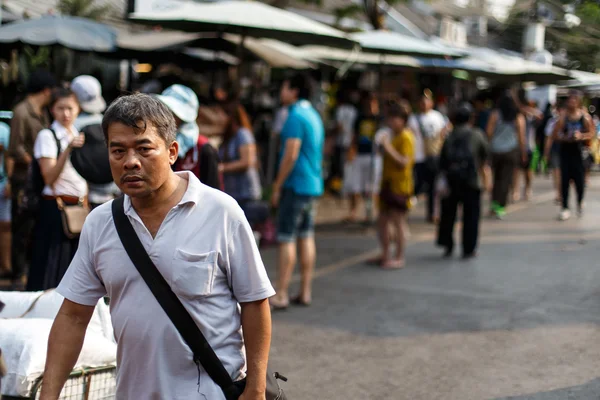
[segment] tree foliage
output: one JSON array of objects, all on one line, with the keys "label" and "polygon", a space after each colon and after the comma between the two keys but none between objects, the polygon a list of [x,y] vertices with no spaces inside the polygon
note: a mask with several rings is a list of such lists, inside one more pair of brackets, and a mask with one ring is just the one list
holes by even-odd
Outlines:
[{"label": "tree foliage", "polygon": [[110,5],[95,5],[95,0],[59,0],[57,4],[57,8],[60,13],[64,15],[74,16],[86,18],[94,20],[101,20],[107,17],[111,10]]},{"label": "tree foliage", "polygon": [[[566,54],[566,63],[560,66],[590,71],[595,71],[600,65],[600,0],[582,0],[578,1],[560,0],[537,0],[550,10],[551,20],[547,22],[545,48],[556,55]],[[532,17],[532,12],[535,0],[517,1],[501,33],[501,46],[517,51],[522,51],[522,43],[525,27]],[[575,13],[581,20],[581,24],[576,27],[566,27],[563,22],[565,16],[563,5],[572,5]],[[556,56],[555,61],[560,61]]]}]

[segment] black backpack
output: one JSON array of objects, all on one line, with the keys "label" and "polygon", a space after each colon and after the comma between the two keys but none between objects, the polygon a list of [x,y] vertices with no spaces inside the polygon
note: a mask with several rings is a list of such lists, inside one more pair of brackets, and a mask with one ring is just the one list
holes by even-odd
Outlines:
[{"label": "black backpack", "polygon": [[[39,163],[37,159],[33,158],[28,170],[27,180],[24,189],[18,205],[19,214],[35,215],[39,210],[42,191],[44,190],[45,184]],[[53,129],[49,129],[51,132],[56,142],[57,148],[57,160],[61,153],[61,145],[60,141],[57,137],[56,133]]]},{"label": "black backpack", "polygon": [[73,149],[71,156],[71,162],[76,171],[89,183],[94,184],[108,184],[113,182],[109,161],[108,151],[104,135],[101,124],[97,123],[93,123],[83,127],[80,131],[85,134],[85,143],[81,148]]},{"label": "black backpack", "polygon": [[474,155],[473,154],[470,143],[470,135],[464,134],[451,140],[447,155],[447,165],[446,178],[450,187],[466,187],[472,180],[477,178],[477,172]]}]

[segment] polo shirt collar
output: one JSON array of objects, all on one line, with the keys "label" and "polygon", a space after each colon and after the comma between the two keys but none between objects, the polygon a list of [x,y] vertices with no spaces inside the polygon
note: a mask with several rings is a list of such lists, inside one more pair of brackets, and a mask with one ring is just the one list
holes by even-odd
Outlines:
[{"label": "polo shirt collar", "polygon": [[[51,124],[50,128],[56,133],[56,135],[59,140],[67,136],[67,132],[68,132],[67,128],[66,128],[56,121],[55,121]],[[71,129],[71,133],[76,136],[80,133],[73,127]]]},{"label": "polo shirt collar", "polygon": [[[203,191],[204,190],[203,185],[199,180],[192,172],[188,171],[183,171],[181,172],[176,172],[177,175],[184,179],[188,179],[188,185],[186,191],[178,204],[174,208],[187,204],[192,204],[195,206],[198,204]],[[129,196],[124,195],[124,206],[125,214],[129,216],[137,215],[133,207]]]}]

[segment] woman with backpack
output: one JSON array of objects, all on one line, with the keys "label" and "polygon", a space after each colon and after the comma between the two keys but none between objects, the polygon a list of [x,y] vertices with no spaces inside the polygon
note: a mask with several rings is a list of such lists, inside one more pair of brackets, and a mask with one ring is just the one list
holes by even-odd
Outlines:
[{"label": "woman with backpack", "polygon": [[235,199],[244,211],[248,220],[252,225],[264,222],[268,215],[268,205],[259,203],[262,195],[262,189],[257,165],[258,161],[256,143],[251,128],[249,118],[242,105],[238,103],[233,103],[227,107],[228,121],[224,134],[222,143],[219,149],[219,154],[221,162],[219,169],[223,175],[224,191]]},{"label": "woman with backpack", "polygon": [[80,111],[79,103],[76,96],[70,89],[60,88],[54,92],[50,106],[54,120],[49,129],[42,130],[37,136],[34,146],[34,156],[39,166],[44,185],[41,195],[33,238],[32,260],[26,290],[31,291],[44,290],[58,286],[78,247],[78,236],[68,235],[64,223],[61,208],[68,206],[87,207],[87,199],[88,189],[86,181],[77,173],[70,160],[71,151],[76,148],[82,148],[86,138],[73,125]]},{"label": "woman with backpack", "polygon": [[507,204],[511,186],[513,182],[514,172],[520,162],[526,162],[527,156],[525,137],[525,130],[526,124],[524,116],[520,114],[517,104],[512,96],[507,93],[501,97],[497,103],[497,108],[492,113],[488,122],[486,132],[490,140],[490,145],[492,156],[492,166],[494,178],[492,196],[491,213],[499,219],[503,218],[506,213],[505,208]]}]

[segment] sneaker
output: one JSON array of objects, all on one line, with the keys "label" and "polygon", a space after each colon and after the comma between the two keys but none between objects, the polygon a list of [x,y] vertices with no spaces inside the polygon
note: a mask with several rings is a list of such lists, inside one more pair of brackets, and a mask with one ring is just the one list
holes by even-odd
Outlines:
[{"label": "sneaker", "polygon": [[584,207],[581,203],[578,207],[577,212],[577,216],[578,218],[582,218],[583,216],[584,211]]},{"label": "sneaker", "polygon": [[495,211],[496,217],[499,221],[500,220],[504,219],[506,215],[506,211],[504,207],[498,206],[498,207]]},{"label": "sneaker", "polygon": [[566,209],[563,209],[560,213],[558,219],[561,221],[565,221],[571,218],[571,214],[570,210]]}]

